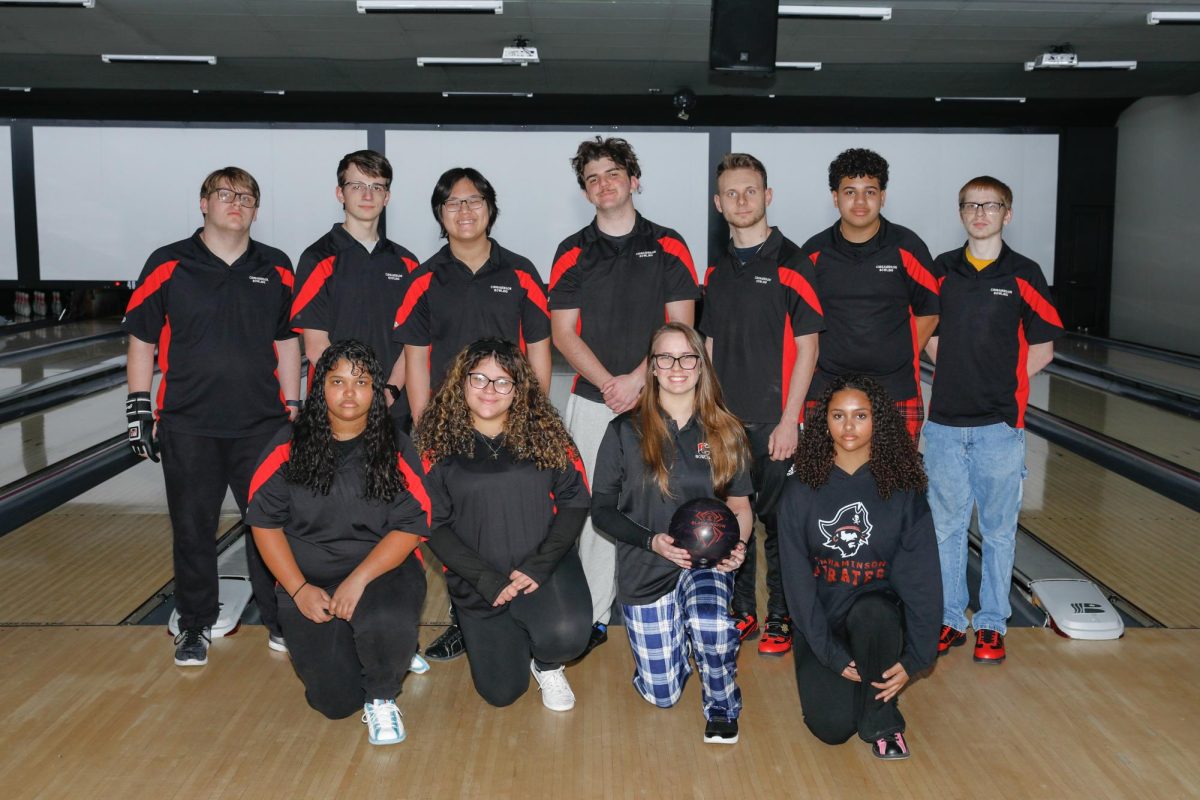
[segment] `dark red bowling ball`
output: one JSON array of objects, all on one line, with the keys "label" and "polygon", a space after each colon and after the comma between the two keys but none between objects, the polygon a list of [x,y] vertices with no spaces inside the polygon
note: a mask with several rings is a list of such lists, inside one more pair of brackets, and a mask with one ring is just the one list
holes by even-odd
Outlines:
[{"label": "dark red bowling ball", "polygon": [[707,498],[698,498],[686,502],[677,509],[671,520],[668,532],[677,547],[687,550],[691,556],[693,567],[707,568],[712,567],[729,556],[739,540],[739,526],[736,517],[726,504],[717,499]]}]

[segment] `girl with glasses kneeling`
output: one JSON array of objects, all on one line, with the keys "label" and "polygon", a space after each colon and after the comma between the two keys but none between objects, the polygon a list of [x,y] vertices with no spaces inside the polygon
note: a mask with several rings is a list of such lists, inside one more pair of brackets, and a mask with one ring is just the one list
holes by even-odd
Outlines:
[{"label": "girl with glasses kneeling", "polygon": [[[737,742],[741,695],[735,680],[739,635],[729,609],[734,580],[732,574],[742,563],[753,520],[750,504],[749,451],[742,424],[724,405],[712,365],[699,335],[689,326],[670,322],[654,334],[646,361],[646,387],[636,408],[610,422],[601,444],[596,464],[592,510],[594,525],[617,540],[618,597],[635,661],[634,686],[645,700],[663,708],[675,705],[693,668],[688,661],[689,649],[701,674],[703,707],[706,723],[704,742],[731,744]],[[667,531],[674,513],[681,504],[697,498],[722,499],[737,517],[739,540],[730,556],[713,568],[693,568],[688,551],[677,546]]]},{"label": "girl with glasses kneeling", "polygon": [[429,467],[426,479],[433,505],[433,532],[428,544],[447,568],[447,585],[464,638],[475,689],[493,706],[509,706],[527,691],[531,672],[540,687],[543,705],[556,712],[573,709],[575,701],[563,664],[582,653],[592,628],[590,596],[575,547],[590,504],[582,465],[563,423],[543,393],[529,363],[515,344],[494,338],[473,342],[456,356],[441,387],[421,417],[416,434],[417,446]]},{"label": "girl with glasses kneeling", "polygon": [[817,409],[809,417],[795,457],[795,476],[785,488],[778,508],[781,569],[787,604],[798,633],[794,651],[797,684],[806,725],[823,742],[838,745],[857,733],[880,759],[908,758],[904,719],[897,707],[897,697],[913,675],[933,665],[942,616],[939,556],[930,509],[925,496],[927,483],[920,456],[893,401],[879,384],[867,377],[847,376],[835,380],[822,395]]},{"label": "girl with glasses kneeling", "polygon": [[405,730],[395,700],[416,651],[419,614],[426,592],[424,570],[412,553],[427,532],[427,512],[416,497],[425,497],[416,456],[404,434],[395,429],[383,398],[388,375],[370,347],[354,340],[344,340],[327,347],[317,364],[309,398],[294,426],[287,425],[268,446],[252,479],[246,519],[265,564],[276,578],[280,625],[310,706],[334,720],[362,710],[371,744],[393,744],[405,740]]}]

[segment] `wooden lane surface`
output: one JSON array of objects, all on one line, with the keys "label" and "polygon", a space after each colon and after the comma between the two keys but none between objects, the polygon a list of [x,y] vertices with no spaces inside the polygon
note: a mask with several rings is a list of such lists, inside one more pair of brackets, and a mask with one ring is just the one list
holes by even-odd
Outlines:
[{"label": "wooden lane surface", "polygon": [[1109,369],[1118,375],[1200,398],[1200,371],[1176,364],[1115,347],[1109,347],[1103,343],[1067,337],[1055,343],[1055,348],[1099,367]]},{"label": "wooden lane surface", "polygon": [[991,796],[1107,799],[1196,797],[1200,766],[1191,743],[1200,720],[1200,686],[1192,678],[1200,653],[1200,631],[1131,630],[1122,642],[1067,641],[1043,629],[1014,629],[1009,637],[1010,659],[1001,667],[973,665],[968,648],[955,651],[903,696],[912,759],[882,764],[858,740],[832,747],[820,743],[803,727],[789,656],[774,660],[743,652],[739,678],[745,702],[738,745],[704,745],[697,680],[691,679],[677,708],[662,711],[640,700],[630,684],[632,662],[627,644],[619,634],[567,672],[579,701],[573,712],[555,713],[542,708],[535,686],[508,709],[490,708],[473,692],[465,657],[407,679],[401,699],[409,740],[394,747],[371,747],[357,716],[330,722],[308,708],[287,657],[267,650],[264,629],[252,626],[215,643],[207,668],[183,669],[172,666],[170,640],[158,627],[0,629],[0,708],[5,709],[0,735],[6,798],[74,797],[167,798],[509,798],[978,798],[983,785]]},{"label": "wooden lane surface", "polygon": [[1168,627],[1200,628],[1200,538],[1200,514],[1038,437],[1027,434],[1027,473],[1020,520],[1033,534]]},{"label": "wooden lane surface", "polygon": [[[160,466],[149,462],[134,467],[39,518],[0,538],[0,624],[116,624],[129,615],[173,577],[170,529]],[[237,520],[237,510],[228,494],[219,528],[222,532]]]}]

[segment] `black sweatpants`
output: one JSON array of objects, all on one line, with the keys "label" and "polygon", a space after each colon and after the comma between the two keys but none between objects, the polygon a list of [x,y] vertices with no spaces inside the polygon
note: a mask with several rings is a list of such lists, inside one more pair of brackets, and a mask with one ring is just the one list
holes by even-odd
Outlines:
[{"label": "black sweatpants", "polygon": [[[788,612],[785,601],[779,563],[776,507],[785,485],[792,460],[772,461],[769,455],[769,438],[776,425],[772,423],[747,423],[744,427],[749,441],[752,461],[750,473],[755,490],[754,513],[764,526],[764,547],[767,567],[766,584],[768,592],[767,611],[769,615],[787,616]],[[756,587],[756,571],[757,567],[756,542],[758,534],[753,532],[748,543],[744,563],[736,574],[732,607],[732,611],[757,614]]]},{"label": "black sweatpants", "polygon": [[[318,624],[304,616],[282,587],[277,589],[279,618],[295,670],[305,687],[305,696],[310,706],[331,719],[340,719],[361,711],[365,701],[397,697],[417,647],[419,615],[426,593],[424,571],[415,556],[410,556],[398,567],[376,578],[365,588],[350,620],[336,619]],[[321,587],[332,597],[338,584]]]},{"label": "black sweatpants", "polygon": [[458,621],[466,642],[466,650],[476,691],[490,704],[502,707],[513,703],[527,691],[530,679],[529,665],[532,657],[541,669],[554,669],[582,653],[589,640],[592,620],[591,597],[577,552],[572,548],[562,559],[549,579],[531,594],[522,594],[503,606],[499,614],[483,617],[462,608],[457,609]]},{"label": "black sweatpants", "polygon": [[885,703],[874,699],[879,690],[869,684],[882,681],[882,673],[898,662],[903,646],[903,631],[901,610],[897,600],[883,593],[866,594],[854,603],[846,619],[845,641],[863,682],[852,682],[824,665],[817,659],[802,636],[796,636],[794,651],[796,677],[805,723],[816,737],[827,744],[841,744],[856,733],[865,741],[872,742],[889,734],[904,731],[906,723],[897,706],[897,698]]},{"label": "black sweatpants", "polygon": [[[250,482],[262,451],[274,435],[274,431],[238,438],[207,437],[173,431],[168,423],[159,423],[158,434],[168,508],[172,525],[176,607],[179,611],[181,628],[210,627],[216,622],[219,612],[216,536],[221,509],[227,488],[231,490],[241,513],[245,515]],[[252,536],[247,533],[245,540],[251,586],[265,626],[273,633],[279,633],[273,578],[259,556]]]}]

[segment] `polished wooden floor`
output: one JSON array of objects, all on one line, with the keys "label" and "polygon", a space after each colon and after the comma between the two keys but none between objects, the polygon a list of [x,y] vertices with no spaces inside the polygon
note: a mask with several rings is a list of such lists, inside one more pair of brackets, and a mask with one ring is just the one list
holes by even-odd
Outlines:
[{"label": "polished wooden floor", "polygon": [[174,668],[170,640],[160,627],[0,628],[0,698],[5,798],[438,798],[959,798],[998,797],[1109,798],[1195,798],[1200,775],[1194,744],[1200,716],[1196,663],[1200,658],[1200,631],[1131,630],[1122,641],[1091,643],[1065,640],[1044,629],[1013,629],[1009,662],[997,668],[973,665],[967,648],[955,651],[902,696],[913,757],[906,762],[878,763],[857,739],[835,748],[816,741],[803,726],[789,656],[774,660],[743,652],[739,680],[745,699],[740,742],[733,746],[704,745],[697,681],[691,680],[678,707],[661,711],[639,699],[629,682],[633,662],[620,633],[568,672],[579,701],[574,711],[559,714],[542,708],[535,688],[508,709],[489,708],[473,692],[465,659],[435,665],[428,675],[408,677],[400,700],[409,739],[396,747],[371,747],[357,717],[330,722],[308,708],[287,657],[267,650],[264,629],[250,626],[214,645],[207,668]]}]

